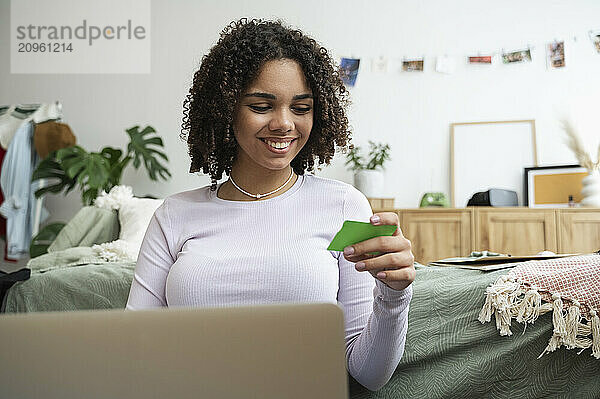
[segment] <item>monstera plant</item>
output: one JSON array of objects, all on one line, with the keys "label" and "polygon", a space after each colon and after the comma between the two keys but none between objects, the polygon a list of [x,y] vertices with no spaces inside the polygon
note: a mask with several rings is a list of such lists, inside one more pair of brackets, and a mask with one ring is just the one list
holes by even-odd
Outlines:
[{"label": "monstera plant", "polygon": [[35,192],[35,196],[39,198],[47,193],[59,193],[63,191],[65,195],[77,186],[81,192],[83,205],[91,205],[102,190],[108,192],[113,187],[120,184],[123,171],[128,164],[133,160],[133,165],[137,170],[143,163],[151,180],[156,181],[159,177],[166,181],[171,175],[160,159],[168,162],[168,157],[159,150],[164,147],[162,139],[157,135],[154,127],[146,126],[142,131],[137,125],[125,130],[130,139],[126,152],[112,147],[105,147],[99,152],[88,152],[80,146],[69,147],[52,152],[41,162],[32,174],[32,182],[43,178],[49,182]]}]

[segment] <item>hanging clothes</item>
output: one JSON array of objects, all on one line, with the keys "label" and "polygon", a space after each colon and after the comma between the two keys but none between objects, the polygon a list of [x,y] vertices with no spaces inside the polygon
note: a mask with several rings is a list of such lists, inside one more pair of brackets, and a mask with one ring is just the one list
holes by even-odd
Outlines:
[{"label": "hanging clothes", "polygon": [[[6,258],[11,259],[18,259],[28,255],[35,221],[35,212],[37,204],[41,199],[36,199],[34,194],[41,186],[41,181],[31,182],[32,173],[39,162],[39,158],[33,146],[33,123],[30,119],[18,129],[12,139],[2,165],[0,180],[0,185],[5,196],[5,200],[0,207],[0,212],[7,220],[6,237],[7,247]],[[39,223],[42,223],[48,216],[47,210],[42,207]]]},{"label": "hanging clothes", "polygon": [[[42,179],[31,184],[31,174],[41,159],[33,149],[34,125],[50,121],[60,121],[62,117],[62,105],[57,101],[52,103],[32,104],[22,104],[0,107],[0,147],[7,150],[1,168],[0,186],[4,192],[4,198],[0,198],[0,214],[6,218],[5,227],[5,260],[16,260],[28,254],[32,235],[36,234],[40,224],[48,217],[48,212],[42,205],[43,199],[37,199],[34,194],[36,190],[42,187],[46,182]],[[0,220],[0,237],[2,234],[2,224]]]},{"label": "hanging clothes", "polygon": [[[6,218],[0,214],[0,238],[4,240],[3,247],[4,245],[4,261],[15,262],[15,260],[8,259],[6,256],[7,252],[6,233]],[[2,166],[3,162],[6,152],[1,146],[0,149],[0,171]],[[0,204],[4,203],[4,196],[2,191],[0,187]]]},{"label": "hanging clothes", "polygon": [[0,146],[7,150],[11,141],[17,130],[27,121],[32,121],[35,123],[41,123],[50,120],[56,120],[62,118],[62,106],[58,101],[53,103],[31,104],[19,104],[10,106],[6,112],[0,116]]},{"label": "hanging clothes", "polygon": [[33,142],[38,155],[41,159],[45,159],[50,152],[60,149],[74,146],[76,143],[76,138],[68,124],[52,121],[47,121],[35,125]]},{"label": "hanging clothes", "polygon": [[17,130],[23,123],[25,119],[12,115],[16,107],[15,104],[9,108],[7,112],[0,117],[0,145],[5,151],[9,145],[12,138]]}]

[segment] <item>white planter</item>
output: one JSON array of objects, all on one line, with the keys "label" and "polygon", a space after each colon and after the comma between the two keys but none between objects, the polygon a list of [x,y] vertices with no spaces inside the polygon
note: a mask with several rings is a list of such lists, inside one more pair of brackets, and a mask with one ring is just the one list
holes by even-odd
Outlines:
[{"label": "white planter", "polygon": [[580,204],[585,207],[600,207],[600,171],[596,170],[589,173],[588,176],[584,177],[582,181],[583,187],[581,193],[583,198]]},{"label": "white planter", "polygon": [[384,176],[383,171],[379,170],[360,170],[355,173],[354,178],[354,186],[360,191],[368,198],[373,198],[382,197],[383,193],[384,181]]}]

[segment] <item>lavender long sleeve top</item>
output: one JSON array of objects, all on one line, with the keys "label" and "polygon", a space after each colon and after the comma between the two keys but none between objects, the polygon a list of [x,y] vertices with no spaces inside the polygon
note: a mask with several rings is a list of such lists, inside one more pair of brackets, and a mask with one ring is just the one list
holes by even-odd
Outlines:
[{"label": "lavender long sleeve top", "polygon": [[412,285],[401,291],[391,289],[367,272],[358,272],[342,253],[326,249],[345,219],[368,222],[373,212],[365,196],[349,184],[306,174],[299,177],[291,188],[279,196],[265,200],[248,202],[219,199],[207,186],[169,196],[153,215],[142,243],[126,308],[130,310],[164,306],[188,306],[209,307],[294,302],[298,303],[315,302],[337,303],[343,309],[345,324],[346,364],[348,372],[361,384],[371,390],[377,390],[389,381],[403,354],[408,321],[409,304],[412,296]]}]

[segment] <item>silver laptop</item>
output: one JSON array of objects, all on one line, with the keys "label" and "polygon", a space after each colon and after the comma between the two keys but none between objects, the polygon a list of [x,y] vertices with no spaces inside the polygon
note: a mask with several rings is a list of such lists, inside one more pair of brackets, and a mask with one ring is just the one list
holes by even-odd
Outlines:
[{"label": "silver laptop", "polygon": [[347,376],[345,366],[342,309],[334,304],[279,304],[222,308],[162,308],[136,311],[116,310],[29,313],[0,316],[0,397],[5,398],[86,399],[218,398],[347,398]]}]

